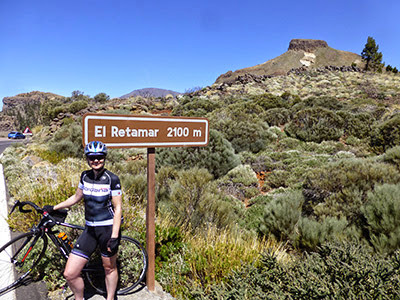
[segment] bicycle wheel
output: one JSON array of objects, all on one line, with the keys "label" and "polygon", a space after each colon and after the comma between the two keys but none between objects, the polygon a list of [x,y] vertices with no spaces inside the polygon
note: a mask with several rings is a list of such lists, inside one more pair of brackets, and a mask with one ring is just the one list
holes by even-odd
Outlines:
[{"label": "bicycle wheel", "polygon": [[[144,280],[147,268],[147,254],[143,246],[136,240],[122,235],[120,245],[119,247],[117,263],[118,268],[119,280],[117,288],[117,295],[122,295],[127,293],[139,285]],[[95,254],[89,265],[90,265],[86,274],[88,281],[95,290],[101,294],[105,294],[106,290],[104,278],[104,271],[101,265],[101,259],[99,254]]]},{"label": "bicycle wheel", "polygon": [[0,295],[6,291],[25,282],[23,281],[28,279],[27,277],[31,272],[33,268],[40,260],[43,256],[47,247],[47,237],[41,234],[41,232],[36,233],[32,232],[28,232],[20,235],[11,240],[0,248]]}]

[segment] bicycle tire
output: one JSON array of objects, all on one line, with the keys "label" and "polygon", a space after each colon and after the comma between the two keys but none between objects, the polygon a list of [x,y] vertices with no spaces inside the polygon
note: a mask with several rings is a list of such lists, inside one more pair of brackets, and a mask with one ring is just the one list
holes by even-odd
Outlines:
[{"label": "bicycle tire", "polygon": [[47,237],[40,232],[27,232],[14,238],[0,248],[0,295],[9,290],[17,286],[23,282],[31,272],[32,270],[43,257],[47,248],[48,242]]},{"label": "bicycle tire", "polygon": [[[126,294],[143,282],[145,278],[148,262],[147,253],[141,243],[134,239],[126,236],[122,236],[119,248],[117,262],[119,279],[117,289],[117,295],[122,295]],[[100,294],[106,294],[106,290],[104,276],[104,270],[101,263],[101,259],[99,254],[95,254],[89,263],[89,265],[94,266],[95,271],[89,271],[85,272],[86,277],[91,286]]]}]

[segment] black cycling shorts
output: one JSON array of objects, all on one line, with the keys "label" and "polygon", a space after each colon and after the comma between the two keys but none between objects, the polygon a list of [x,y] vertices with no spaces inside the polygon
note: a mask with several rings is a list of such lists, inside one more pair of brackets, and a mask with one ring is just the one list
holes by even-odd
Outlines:
[{"label": "black cycling shorts", "polygon": [[102,256],[107,257],[111,257],[115,255],[118,251],[118,249],[112,252],[107,251],[107,243],[111,237],[112,231],[112,226],[86,226],[81,236],[78,238],[72,251],[73,254],[80,256],[84,258],[89,259],[92,254],[96,249],[98,245]]}]

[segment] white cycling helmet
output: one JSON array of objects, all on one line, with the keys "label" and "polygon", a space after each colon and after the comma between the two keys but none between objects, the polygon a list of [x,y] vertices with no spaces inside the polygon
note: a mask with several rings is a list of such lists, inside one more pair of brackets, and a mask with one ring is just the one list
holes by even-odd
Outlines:
[{"label": "white cycling helmet", "polygon": [[89,142],[85,147],[84,152],[86,156],[95,155],[107,155],[107,148],[105,144],[99,141],[91,141],[93,142]]}]

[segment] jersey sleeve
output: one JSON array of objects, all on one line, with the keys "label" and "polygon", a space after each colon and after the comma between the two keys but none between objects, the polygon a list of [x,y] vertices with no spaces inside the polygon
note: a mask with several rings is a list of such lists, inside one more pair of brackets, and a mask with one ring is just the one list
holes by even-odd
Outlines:
[{"label": "jersey sleeve", "polygon": [[79,189],[83,190],[84,188],[83,178],[86,174],[85,170],[84,172],[81,173],[80,180],[78,187]]},{"label": "jersey sleeve", "polygon": [[114,174],[112,174],[111,179],[111,196],[121,196],[122,194],[120,180],[118,176]]}]

